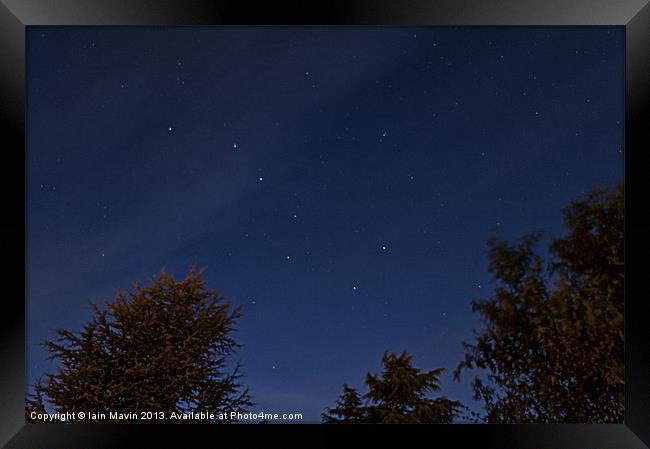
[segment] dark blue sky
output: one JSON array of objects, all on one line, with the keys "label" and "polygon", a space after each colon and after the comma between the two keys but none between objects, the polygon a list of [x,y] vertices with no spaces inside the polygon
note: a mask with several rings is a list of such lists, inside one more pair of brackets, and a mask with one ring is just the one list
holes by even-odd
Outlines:
[{"label": "dark blue sky", "polygon": [[[193,264],[205,267],[210,286],[245,309],[236,338],[245,346],[238,354],[258,412],[302,412],[311,421],[333,404],[344,382],[360,388],[366,371],[377,371],[383,351],[412,351],[417,367],[454,369],[462,357],[462,343],[479,324],[469,301],[490,295],[491,282],[487,272],[486,241],[491,235],[511,239],[540,228],[561,233],[561,207],[595,187],[609,187],[623,179],[623,29],[610,27],[472,28],[28,28],[28,245],[28,382],[52,367],[38,341],[52,337],[52,328],[79,329],[91,316],[88,306],[164,268],[180,276]],[[471,404],[469,382],[453,383],[450,371],[444,375],[443,393]]]}]

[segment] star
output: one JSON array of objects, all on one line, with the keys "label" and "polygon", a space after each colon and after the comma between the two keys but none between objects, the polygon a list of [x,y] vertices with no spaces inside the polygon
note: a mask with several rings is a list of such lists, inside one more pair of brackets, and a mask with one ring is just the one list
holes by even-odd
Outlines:
[{"label": "star", "polygon": [[356,291],[357,290],[357,286],[352,286],[352,290]]},{"label": "star", "polygon": [[288,254],[286,257],[286,260],[290,260],[291,258],[290,254],[289,256]]},{"label": "star", "polygon": [[263,177],[259,177],[258,179],[260,182],[263,181]]},{"label": "star", "polygon": [[385,245],[382,245],[381,248],[384,252],[387,248]]},{"label": "star", "polygon": [[237,149],[237,145],[235,142],[233,145],[233,149]]},{"label": "star", "polygon": [[173,129],[170,125],[168,128],[169,133],[170,132],[174,131],[173,130]]}]

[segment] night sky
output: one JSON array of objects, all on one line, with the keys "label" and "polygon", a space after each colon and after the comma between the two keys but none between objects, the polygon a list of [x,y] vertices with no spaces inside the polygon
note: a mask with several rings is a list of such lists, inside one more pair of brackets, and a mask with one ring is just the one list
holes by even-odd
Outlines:
[{"label": "night sky", "polygon": [[91,316],[88,302],[98,302],[164,268],[180,277],[194,264],[205,267],[209,286],[244,308],[236,338],[245,346],[237,353],[258,412],[304,412],[306,420],[317,420],[324,407],[333,405],[344,382],[361,389],[366,371],[379,371],[382,352],[409,350],[422,370],[444,367],[443,394],[473,406],[469,382],[454,383],[451,373],[463,356],[462,343],[480,323],[469,307],[471,300],[487,297],[493,284],[487,271],[487,239],[493,236],[512,239],[542,227],[555,235],[561,232],[561,208],[595,187],[609,187],[623,180],[624,104],[623,29],[614,27],[466,28],[276,28],[272,27],[132,28],[28,27],[27,156],[28,383],[53,366],[38,343],[60,327],[78,330]]}]

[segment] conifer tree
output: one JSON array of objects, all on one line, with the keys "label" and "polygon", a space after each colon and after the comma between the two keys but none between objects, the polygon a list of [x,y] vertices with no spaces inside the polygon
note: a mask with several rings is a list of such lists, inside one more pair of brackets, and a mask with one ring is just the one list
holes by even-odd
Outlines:
[{"label": "conifer tree", "polygon": [[357,391],[345,384],[343,386],[343,392],[337,401],[335,407],[326,409],[326,413],[322,415],[324,423],[345,423],[350,424],[363,422],[364,416],[364,410],[361,397]]},{"label": "conifer tree", "polygon": [[445,397],[430,398],[430,394],[440,390],[439,378],[445,369],[439,368],[425,373],[412,365],[412,356],[405,351],[401,355],[384,353],[382,360],[383,369],[380,375],[367,374],[365,381],[369,391],[361,398],[355,390],[346,385],[335,407],[327,409],[322,416],[324,423],[450,423],[458,416],[462,406],[460,402],[450,400]]},{"label": "conifer tree", "polygon": [[202,270],[192,268],[184,279],[178,280],[164,271],[144,285],[134,284],[133,288],[118,292],[114,299],[92,307],[93,317],[78,333],[63,329],[56,330],[57,338],[44,342],[50,358],[58,362],[58,371],[46,374],[36,385],[26,404],[27,416],[31,411],[76,412],[117,413],[160,412],[168,415],[172,412],[218,412],[224,409],[238,411],[251,405],[249,394],[239,382],[241,377],[239,363],[229,363],[238,345],[231,335],[241,312],[208,287]]}]

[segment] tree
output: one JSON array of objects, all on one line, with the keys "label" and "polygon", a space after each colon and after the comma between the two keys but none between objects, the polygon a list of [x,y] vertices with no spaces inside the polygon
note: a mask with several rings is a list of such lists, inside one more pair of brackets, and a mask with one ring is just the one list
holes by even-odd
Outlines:
[{"label": "tree", "polygon": [[343,391],[334,408],[329,408],[322,414],[323,422],[328,423],[451,423],[459,413],[462,404],[443,397],[433,399],[429,398],[430,393],[440,390],[439,377],[445,369],[439,368],[425,373],[412,366],[412,356],[405,351],[401,355],[384,353],[382,360],[383,370],[380,375],[367,374],[365,383],[370,390],[362,398],[356,390],[344,384]]},{"label": "tree", "polygon": [[58,371],[44,376],[44,380],[37,383],[26,405],[27,413],[52,407],[57,412],[76,412],[117,413],[162,412],[169,418],[171,412],[218,412],[224,409],[236,411],[252,405],[248,393],[238,382],[241,377],[239,363],[229,368],[228,360],[239,346],[231,336],[241,312],[208,287],[203,271],[192,268],[184,279],[178,280],[164,271],[144,285],[134,284],[133,288],[118,292],[114,299],[104,302],[104,307],[92,305],[93,317],[78,334],[62,328],[56,331],[57,339],[44,342],[50,358],[59,362]]},{"label": "tree", "polygon": [[494,239],[489,242],[489,271],[494,274],[498,284],[491,298],[473,302],[473,310],[479,313],[486,327],[475,334],[475,342],[465,343],[466,355],[454,374],[458,380],[462,371],[479,368],[486,373],[483,377],[476,376],[473,381],[475,398],[484,402],[487,414],[485,418],[488,422],[511,423],[540,422],[620,423],[623,419],[624,403],[624,269],[623,246],[624,212],[624,189],[622,185],[610,192],[601,190],[595,191],[564,209],[565,236],[551,241],[547,258],[542,257],[536,250],[541,241],[542,233],[526,235],[517,245]]},{"label": "tree", "polygon": [[346,383],[343,386],[343,392],[337,401],[335,408],[328,408],[326,412],[322,416],[324,423],[343,423],[350,424],[363,422],[365,417],[365,410],[362,403],[362,399],[356,389],[349,387]]}]

